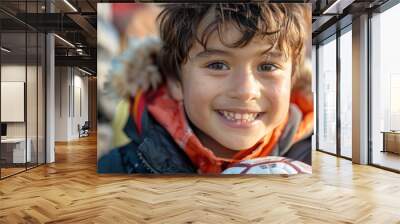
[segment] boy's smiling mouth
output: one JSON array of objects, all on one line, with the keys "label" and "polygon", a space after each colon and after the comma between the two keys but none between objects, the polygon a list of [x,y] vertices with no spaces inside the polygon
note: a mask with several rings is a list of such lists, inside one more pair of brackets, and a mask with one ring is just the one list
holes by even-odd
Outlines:
[{"label": "boy's smiling mouth", "polygon": [[265,113],[263,112],[257,112],[242,110],[217,110],[219,117],[221,117],[225,124],[226,124],[231,127],[238,128],[246,128],[250,127],[254,125],[259,121],[260,121],[260,117]]}]

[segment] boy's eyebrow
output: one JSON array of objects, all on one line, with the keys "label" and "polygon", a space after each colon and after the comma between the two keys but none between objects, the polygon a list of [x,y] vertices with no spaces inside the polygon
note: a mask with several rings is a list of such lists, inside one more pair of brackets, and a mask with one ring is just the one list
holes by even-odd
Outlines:
[{"label": "boy's eyebrow", "polygon": [[227,51],[216,49],[209,48],[207,49],[206,49],[198,53],[197,53],[195,57],[197,58],[198,57],[206,58],[212,55],[220,55],[229,56],[232,54],[228,51]]},{"label": "boy's eyebrow", "polygon": [[275,58],[282,58],[284,55],[281,51],[268,49],[266,50],[261,52],[261,56],[265,56]]},{"label": "boy's eyebrow", "polygon": [[[202,58],[206,58],[211,56],[214,55],[233,56],[231,52],[218,49],[215,49],[209,48],[200,52],[195,55],[195,58],[199,57]],[[274,58],[282,58],[284,55],[281,51],[268,49],[266,50],[264,50],[259,53],[260,56],[264,56]]]}]

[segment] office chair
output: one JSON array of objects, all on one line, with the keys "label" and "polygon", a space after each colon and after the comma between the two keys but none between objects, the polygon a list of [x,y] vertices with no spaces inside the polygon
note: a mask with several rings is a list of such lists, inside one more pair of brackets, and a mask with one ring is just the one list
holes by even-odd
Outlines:
[{"label": "office chair", "polygon": [[90,124],[89,126],[89,121],[85,121],[84,125],[81,128],[79,124],[78,126],[79,134],[79,138],[82,137],[87,137],[89,134]]}]

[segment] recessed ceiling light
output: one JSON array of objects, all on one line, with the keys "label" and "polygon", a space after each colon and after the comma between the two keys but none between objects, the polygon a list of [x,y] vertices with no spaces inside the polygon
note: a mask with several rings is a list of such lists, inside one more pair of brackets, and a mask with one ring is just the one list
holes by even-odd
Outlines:
[{"label": "recessed ceiling light", "polygon": [[331,14],[342,14],[344,9],[353,3],[356,0],[337,0],[333,2],[328,8],[324,10],[322,14],[324,15]]},{"label": "recessed ceiling light", "polygon": [[75,45],[74,45],[65,39],[60,36],[56,34],[53,35],[68,45],[74,48],[75,48]]},{"label": "recessed ceiling light", "polygon": [[93,75],[87,71],[82,69],[78,67],[78,71],[79,70],[84,73],[90,76]]},{"label": "recessed ceiling light", "polygon": [[78,12],[78,10],[69,2],[67,1],[69,0],[64,0],[64,1],[73,11]]},{"label": "recessed ceiling light", "polygon": [[1,49],[0,47],[1,51],[3,51],[7,53],[10,53],[12,51],[4,47],[1,47]]}]

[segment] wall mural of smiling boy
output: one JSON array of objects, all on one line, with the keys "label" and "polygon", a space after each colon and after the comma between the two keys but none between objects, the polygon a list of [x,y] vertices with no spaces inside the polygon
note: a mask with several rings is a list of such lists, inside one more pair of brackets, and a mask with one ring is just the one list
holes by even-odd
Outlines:
[{"label": "wall mural of smiling boy", "polygon": [[[309,4],[291,3],[256,3],[168,4],[157,5],[160,9],[155,21],[159,29],[155,35],[134,39],[121,55],[113,59],[115,67],[109,73],[109,91],[115,91],[116,103],[112,103],[99,92],[99,113],[108,116],[111,144],[99,146],[98,173],[216,174],[288,174],[311,173],[311,136],[313,132],[313,106],[311,88],[311,72],[308,54],[310,47],[311,8]],[[106,113],[100,110],[113,112]]]}]

